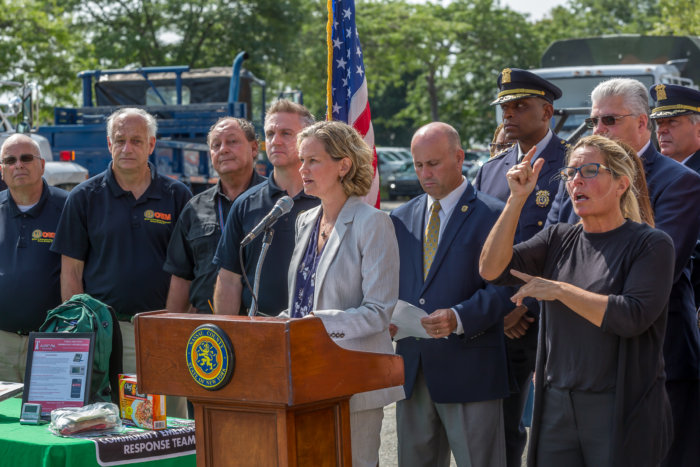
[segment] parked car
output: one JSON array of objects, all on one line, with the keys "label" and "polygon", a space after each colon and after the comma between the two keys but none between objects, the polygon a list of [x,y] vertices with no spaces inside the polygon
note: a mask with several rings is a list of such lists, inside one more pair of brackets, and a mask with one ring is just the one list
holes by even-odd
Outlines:
[{"label": "parked car", "polygon": [[[399,197],[404,196],[412,198],[421,194],[424,192],[418,180],[413,164],[412,160],[405,162],[392,174],[386,178],[386,191],[390,200],[395,200]],[[465,158],[462,167],[462,173],[469,181],[473,180],[479,169],[489,157],[489,152],[482,150],[469,150],[465,152]]]},{"label": "parked car", "polygon": [[402,167],[406,161],[413,160],[409,148],[393,147],[376,147],[378,162],[378,168],[380,180],[380,186],[386,190],[389,177]]},{"label": "parked car", "polygon": [[[88,178],[88,170],[73,162],[56,161],[53,156],[49,142],[45,137],[30,131],[31,123],[31,118],[25,118],[30,122],[22,121],[15,129],[10,118],[17,117],[22,112],[26,115],[30,113],[32,108],[31,91],[18,82],[8,81],[0,81],[0,88],[11,88],[13,92],[20,90],[20,95],[15,101],[0,104],[0,145],[13,134],[20,132],[30,137],[38,144],[41,156],[45,161],[44,178],[49,185],[58,187],[67,190],[71,189]],[[0,180],[0,190],[6,189],[6,185]]]}]

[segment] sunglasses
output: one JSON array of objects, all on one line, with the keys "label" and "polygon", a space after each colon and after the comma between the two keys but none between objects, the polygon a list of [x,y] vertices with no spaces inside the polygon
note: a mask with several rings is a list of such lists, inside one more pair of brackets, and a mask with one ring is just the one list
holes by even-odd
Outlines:
[{"label": "sunglasses", "polygon": [[599,119],[605,126],[614,126],[617,120],[634,115],[632,114],[628,114],[626,115],[606,115],[598,117],[590,117],[585,119],[586,126],[589,128],[595,128],[598,124]]},{"label": "sunglasses", "polygon": [[565,181],[570,181],[575,177],[577,172],[581,175],[582,178],[592,178],[596,177],[601,169],[609,171],[612,175],[614,173],[611,169],[601,164],[597,163],[587,163],[577,167],[564,167],[560,172],[561,179]]},{"label": "sunglasses", "polygon": [[35,156],[31,154],[22,154],[18,157],[14,156],[8,156],[2,159],[1,162],[4,165],[11,166],[16,164],[18,160],[26,164],[31,162],[35,159],[41,159],[41,156]]}]

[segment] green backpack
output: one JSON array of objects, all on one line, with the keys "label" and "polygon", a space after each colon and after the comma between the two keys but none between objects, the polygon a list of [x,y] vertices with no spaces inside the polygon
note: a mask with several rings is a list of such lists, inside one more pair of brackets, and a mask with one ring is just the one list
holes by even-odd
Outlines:
[{"label": "green backpack", "polygon": [[114,310],[103,303],[87,294],[77,294],[62,304],[48,312],[46,319],[40,328],[39,332],[90,332],[95,333],[93,360],[89,399],[89,403],[102,402],[114,402],[118,404],[118,375],[122,370],[122,338]]}]

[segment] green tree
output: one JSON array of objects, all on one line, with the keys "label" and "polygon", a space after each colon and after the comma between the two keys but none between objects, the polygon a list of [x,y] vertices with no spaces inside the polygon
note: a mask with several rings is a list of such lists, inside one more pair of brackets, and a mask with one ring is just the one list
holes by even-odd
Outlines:
[{"label": "green tree", "polygon": [[91,57],[91,45],[84,43],[82,36],[77,34],[69,14],[59,3],[36,0],[0,0],[0,27],[3,31],[0,43],[0,78],[25,82],[36,82],[41,92],[42,106],[41,118],[46,121],[53,115],[51,107],[57,104],[76,104],[80,86],[75,74],[78,70],[95,64]]},{"label": "green tree", "polygon": [[660,14],[654,30],[655,34],[682,35],[696,35],[700,34],[700,7],[695,0],[659,0],[659,6]]}]

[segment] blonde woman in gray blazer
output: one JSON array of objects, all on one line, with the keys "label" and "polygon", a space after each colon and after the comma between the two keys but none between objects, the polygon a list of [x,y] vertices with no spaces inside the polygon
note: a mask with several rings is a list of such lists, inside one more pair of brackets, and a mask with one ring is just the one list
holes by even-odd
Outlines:
[{"label": "blonde woman in gray blazer", "polygon": [[[340,346],[347,349],[384,353],[394,353],[388,329],[392,313],[398,298],[399,256],[393,225],[388,215],[364,203],[360,197],[368,194],[372,181],[371,150],[353,128],[342,122],[318,122],[298,135],[299,156],[302,162],[300,171],[306,194],[320,198],[322,205],[299,215],[296,224],[296,243],[289,270],[289,314],[293,317],[315,316],[320,318],[330,336]],[[377,466],[383,407],[404,397],[402,386],[356,394],[350,401],[353,466]]]}]

